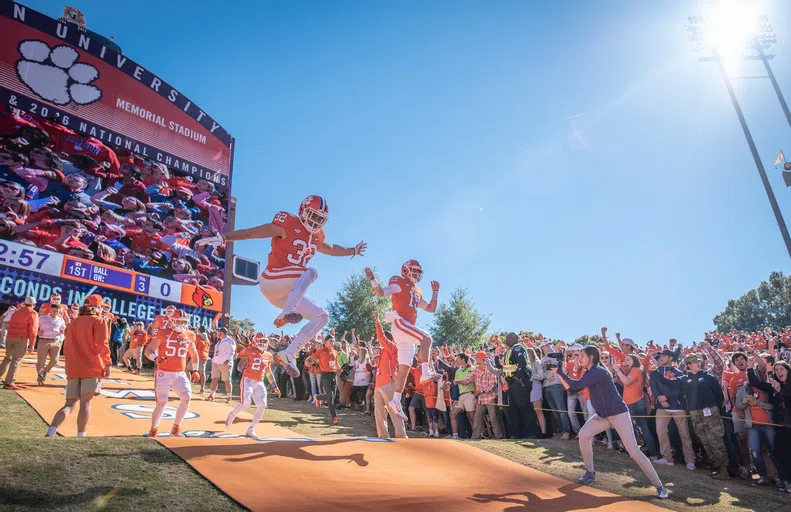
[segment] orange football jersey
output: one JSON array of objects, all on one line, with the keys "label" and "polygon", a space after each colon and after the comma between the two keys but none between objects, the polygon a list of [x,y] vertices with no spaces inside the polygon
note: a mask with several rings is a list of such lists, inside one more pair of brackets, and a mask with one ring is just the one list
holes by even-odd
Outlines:
[{"label": "orange football jersey", "polygon": [[402,276],[393,276],[388,283],[389,285],[396,284],[400,287],[400,291],[391,295],[392,305],[392,310],[398,313],[404,319],[413,324],[416,324],[417,314],[417,309],[423,298],[421,290],[418,286]]},{"label": "orange football jersey", "polygon": [[172,329],[172,322],[170,318],[165,315],[159,315],[155,317],[154,323],[152,329],[152,337],[159,339],[165,339],[171,335]]},{"label": "orange football jersey", "polygon": [[157,350],[158,355],[157,370],[173,372],[184,372],[186,369],[186,360],[189,352],[189,348],[192,343],[186,331],[179,334],[172,332],[167,339],[162,339]]},{"label": "orange football jersey", "polygon": [[148,337],[147,333],[143,330],[134,330],[130,335],[130,348],[137,348],[146,345],[148,341]]},{"label": "orange football jersey", "polygon": [[271,355],[267,352],[261,352],[257,347],[246,347],[239,355],[240,358],[248,358],[243,372],[243,376],[256,381],[262,381],[271,361]]},{"label": "orange football jersey", "polygon": [[[275,215],[272,223],[282,227],[287,235],[283,238],[273,237],[271,241],[271,249],[268,259],[267,270],[281,269],[287,267],[300,267],[297,270],[306,268],[310,260],[315,254],[318,245],[324,242],[325,236],[323,230],[311,234],[304,226],[298,216],[285,212],[280,212]],[[281,277],[293,277],[291,276],[277,276]]]}]

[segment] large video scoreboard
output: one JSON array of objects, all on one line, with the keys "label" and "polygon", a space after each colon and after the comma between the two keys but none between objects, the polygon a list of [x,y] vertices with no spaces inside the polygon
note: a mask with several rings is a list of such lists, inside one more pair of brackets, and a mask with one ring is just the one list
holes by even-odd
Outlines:
[{"label": "large video scoreboard", "polygon": [[44,302],[54,290],[62,293],[64,304],[80,303],[90,292],[111,299],[114,314],[133,320],[151,321],[167,305],[174,304],[186,310],[195,325],[210,323],[221,312],[226,250],[219,235],[225,233],[230,199],[233,139],[221,125],[176,88],[118,50],[117,46],[70,22],[51,18],[16,2],[0,0],[0,101],[3,105],[0,114],[0,303],[19,303],[29,294]]}]

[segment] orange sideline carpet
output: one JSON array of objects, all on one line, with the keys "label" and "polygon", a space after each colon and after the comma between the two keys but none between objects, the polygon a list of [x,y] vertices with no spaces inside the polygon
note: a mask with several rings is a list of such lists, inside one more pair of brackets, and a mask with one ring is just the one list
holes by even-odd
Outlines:
[{"label": "orange sideline carpet", "polygon": [[[230,497],[251,510],[305,511],[319,508],[349,511],[442,510],[509,511],[533,509],[548,512],[576,510],[627,511],[639,507],[645,510],[663,510],[658,507],[566,481],[514,463],[466,444],[449,440],[421,439],[389,441],[385,440],[344,438],[314,440],[301,437],[287,429],[266,423],[266,415],[257,429],[259,440],[243,437],[252,416],[244,412],[227,431],[223,425],[230,407],[223,402],[207,402],[195,396],[182,427],[187,437],[161,437],[156,440],[174,452]],[[142,436],[148,431],[153,403],[153,388],[151,379],[114,370],[101,395],[93,400],[88,436]],[[35,357],[28,353],[18,374],[17,383],[25,387],[18,392],[48,423],[63,403],[66,383],[62,369],[54,368],[43,387],[36,384]],[[75,412],[61,427],[60,434],[71,437],[76,435],[76,416]],[[175,407],[166,411],[160,430],[167,433],[172,423]]]}]

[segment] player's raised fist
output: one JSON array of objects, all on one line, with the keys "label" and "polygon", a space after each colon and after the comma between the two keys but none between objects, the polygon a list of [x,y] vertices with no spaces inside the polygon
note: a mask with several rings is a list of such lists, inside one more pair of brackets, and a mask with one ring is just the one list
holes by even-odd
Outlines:
[{"label": "player's raised fist", "polygon": [[364,241],[359,242],[354,248],[354,256],[364,256],[365,251],[367,248],[367,243]]},{"label": "player's raised fist", "polygon": [[606,336],[607,328],[608,327],[603,327],[602,326],[601,331],[602,336]]},{"label": "player's raised fist", "polygon": [[436,293],[437,292],[439,291],[440,287],[440,285],[438,281],[432,281],[431,284],[432,291]]},{"label": "player's raised fist", "polygon": [[373,280],[375,277],[373,272],[371,268],[367,268],[367,266],[364,270],[365,275],[366,279],[371,280]]}]

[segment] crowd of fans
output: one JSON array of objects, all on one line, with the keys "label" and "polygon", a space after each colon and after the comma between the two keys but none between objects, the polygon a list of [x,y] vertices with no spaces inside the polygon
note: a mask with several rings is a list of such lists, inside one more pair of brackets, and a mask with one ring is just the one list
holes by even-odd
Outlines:
[{"label": "crowd of fans", "polygon": [[[791,467],[791,330],[705,334],[703,341],[686,346],[672,339],[664,346],[650,342],[643,347],[617,333],[612,341],[603,327],[601,344],[585,346],[537,336],[520,337],[512,333],[504,340],[497,336],[476,347],[445,344],[432,348],[431,363],[443,377],[438,381],[420,383],[421,362],[415,359],[401,404],[409,419],[404,421],[385,409],[387,401],[379,392],[392,383],[396,367],[395,347],[376,319],[377,337],[362,340],[354,330],[337,338],[334,331],[320,334],[299,353],[298,365],[302,375],[295,379],[274,364],[272,388],[279,388],[287,398],[308,401],[327,411],[330,421],[339,422],[338,410],[345,408],[374,417],[379,437],[389,437],[391,427],[398,438],[419,431],[431,437],[539,439],[557,436],[560,440],[577,439],[590,415],[596,414],[589,390],[568,383],[583,382],[591,363],[582,364],[595,352],[597,369],[603,367],[631,417],[630,439],[622,439],[614,425],[601,433],[598,440],[609,449],[629,452],[632,432],[643,453],[656,465],[680,464],[691,470],[706,468],[715,479],[741,478],[760,486],[776,486],[779,491],[790,492]],[[40,380],[57,364],[65,326],[62,319],[76,317],[79,309],[65,307],[56,295],[36,313],[33,297],[3,313],[0,340],[23,338],[28,351],[37,350]],[[211,378],[209,399],[214,399],[220,382],[224,382],[226,401],[231,402],[236,359],[259,333],[200,328],[194,333],[199,356],[200,394]],[[113,363],[138,374],[145,360],[141,352],[150,339],[150,326],[114,318],[105,302],[103,315],[112,326],[110,340]],[[8,354],[0,366],[0,379],[5,375],[4,386],[13,389],[17,360]],[[289,336],[275,333],[265,336],[272,354],[289,344]]]},{"label": "crowd of fans", "polygon": [[228,194],[205,179],[194,180],[163,165],[120,148],[110,147],[100,140],[81,136],[66,127],[27,113],[3,107],[0,111],[0,238],[178,281],[222,291],[224,270],[224,243],[220,234],[226,231]]}]

